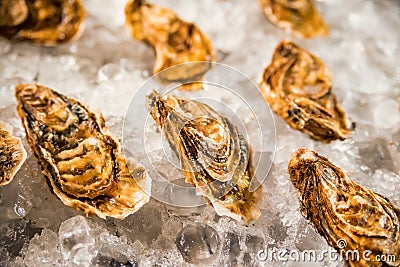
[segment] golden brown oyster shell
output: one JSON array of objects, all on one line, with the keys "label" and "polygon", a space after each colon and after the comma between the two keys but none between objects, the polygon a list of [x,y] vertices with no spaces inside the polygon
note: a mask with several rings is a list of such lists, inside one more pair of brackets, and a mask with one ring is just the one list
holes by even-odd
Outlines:
[{"label": "golden brown oyster shell", "polygon": [[293,128],[306,133],[314,139],[324,142],[330,142],[337,139],[344,140],[348,135],[350,130],[347,125],[345,113],[339,105],[335,96],[332,92],[332,80],[331,73],[322,61],[304,49],[292,42],[288,41],[283,41],[279,43],[274,52],[271,63],[264,71],[260,87],[262,94],[271,107],[273,111],[283,118]]},{"label": "golden brown oyster shell", "polygon": [[[331,163],[328,158],[321,156],[313,151],[302,148],[293,153],[289,162],[288,169],[292,183],[300,192],[300,208],[303,215],[314,225],[317,230],[327,241],[333,247],[341,253],[348,251],[358,251],[361,259],[352,261],[350,256],[349,265],[357,266],[400,266],[400,210],[393,205],[388,199],[370,190],[364,188],[353,181],[338,167]],[[391,261],[384,262],[378,259],[382,255],[394,255],[396,259],[385,257]],[[363,254],[369,258],[363,258]]]},{"label": "golden brown oyster shell", "polygon": [[18,138],[12,135],[12,127],[4,122],[0,122],[0,186],[4,186],[11,182],[11,181],[22,165],[26,159],[27,155],[20,138]]},{"label": "golden brown oyster shell", "polygon": [[156,61],[153,69],[153,73],[157,73],[172,66],[178,65],[182,63],[204,61],[203,63],[181,65],[169,71],[163,71],[158,77],[162,83],[167,84],[171,82],[188,82],[187,84],[180,87],[180,89],[191,90],[202,89],[202,83],[197,83],[192,81],[199,81],[205,73],[211,66],[210,62],[215,60],[214,50],[209,39],[195,24],[184,21],[177,16],[174,12],[166,8],[151,4],[143,0],[129,0],[125,8],[126,23],[131,30],[131,35],[136,39],[144,42],[152,46],[156,54]]},{"label": "golden brown oyster shell", "polygon": [[320,16],[313,0],[259,0],[259,3],[267,18],[274,24],[297,37],[310,38],[317,36],[325,36],[329,34],[329,27]]},{"label": "golden brown oyster shell", "polygon": [[213,206],[218,215],[226,215],[235,219],[247,222],[258,219],[260,212],[258,205],[262,192],[261,186],[255,192],[250,192],[250,184],[254,174],[251,159],[251,147],[235,126],[207,105],[193,100],[189,100],[169,95],[162,96],[154,91],[148,97],[148,109],[155,122],[162,128],[172,149],[176,152],[180,160],[181,167],[187,183],[194,185],[198,194],[204,196]]},{"label": "golden brown oyster shell", "polygon": [[27,4],[24,0],[3,0],[1,1],[0,2],[0,26],[15,26],[20,24],[26,20],[29,12]]},{"label": "golden brown oyster shell", "polygon": [[121,154],[120,144],[117,139],[110,134],[101,115],[91,112],[86,106],[75,100],[67,97],[43,86],[32,84],[16,85],[15,93],[18,103],[18,112],[24,126],[28,141],[35,155],[38,159],[44,173],[55,194],[67,205],[83,211],[87,214],[95,214],[103,219],[107,216],[118,218],[124,218],[133,213],[149,201],[149,197],[137,183],[149,183],[144,169],[140,167],[134,167],[131,175],[126,161]]},{"label": "golden brown oyster shell", "polygon": [[78,36],[80,32],[82,23],[85,17],[85,12],[80,0],[2,0],[0,7],[0,34],[6,38],[13,41],[28,41],[39,44],[46,45],[54,45],[69,41]]}]

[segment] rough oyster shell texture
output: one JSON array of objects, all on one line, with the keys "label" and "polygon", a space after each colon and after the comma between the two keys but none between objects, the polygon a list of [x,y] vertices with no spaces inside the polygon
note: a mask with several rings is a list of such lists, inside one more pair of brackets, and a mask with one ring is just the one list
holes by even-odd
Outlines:
[{"label": "rough oyster shell texture", "polygon": [[107,216],[118,218],[123,218],[135,212],[149,201],[149,197],[138,183],[139,182],[148,187],[148,182],[145,170],[140,167],[131,167],[132,175],[128,168],[127,162],[121,154],[120,144],[117,139],[110,134],[101,115],[95,114],[78,101],[67,97],[43,86],[32,84],[16,85],[15,93],[18,103],[17,109],[26,133],[28,141],[35,155],[38,159],[43,171],[54,193],[61,199],[64,204],[85,212],[86,215],[95,214],[103,219]]},{"label": "rough oyster shell texture", "polygon": [[4,186],[11,182],[11,181],[22,165],[26,159],[27,155],[20,138],[18,138],[12,135],[12,127],[4,122],[0,122],[0,186]]},{"label": "rough oyster shell texture", "polygon": [[171,71],[164,71],[160,73],[159,78],[162,83],[167,84],[171,82],[189,82],[179,88],[189,90],[202,89],[202,83],[191,82],[194,81],[200,81],[205,72],[212,66],[206,63],[215,60],[214,50],[209,39],[196,25],[182,20],[172,11],[166,8],[151,4],[143,0],[130,0],[125,7],[126,22],[131,31],[133,38],[151,45],[156,53],[156,61],[152,73],[156,73],[169,67],[189,62],[200,62],[197,64],[183,64],[175,68]]},{"label": "rough oyster shell texture", "polygon": [[69,41],[79,36],[82,29],[81,25],[85,17],[85,12],[80,0],[2,0],[0,4],[0,35],[1,35],[13,41],[28,41],[39,44],[48,45],[54,45]]},{"label": "rough oyster shell texture", "polygon": [[205,104],[195,101],[169,95],[162,96],[154,90],[148,97],[148,108],[157,125],[161,127],[171,147],[177,154],[180,160],[181,167],[187,182],[195,186],[197,194],[204,196],[213,206],[218,215],[226,215],[236,220],[247,222],[258,219],[260,212],[258,205],[262,192],[261,186],[252,193],[249,188],[254,174],[251,159],[251,148],[245,139],[238,131],[237,127],[220,115],[210,107]]},{"label": "rough oyster shell texture", "polygon": [[[366,189],[354,182],[338,167],[322,156],[313,151],[302,148],[293,153],[289,162],[288,169],[292,183],[300,192],[300,206],[302,214],[314,225],[317,230],[328,242],[332,246],[340,251],[357,250],[360,256],[359,261],[349,261],[350,266],[381,266],[385,264],[392,266],[400,266],[400,209],[396,208],[389,200],[378,194]],[[383,262],[379,260],[380,255],[395,255],[395,261]],[[372,253],[368,255],[370,262],[366,261],[362,256],[364,252],[368,250]],[[346,247],[338,247],[339,240],[345,240]]]},{"label": "rough oyster shell texture", "polygon": [[259,0],[259,3],[267,18],[274,24],[297,37],[310,38],[318,36],[325,36],[329,34],[329,28],[320,15],[313,0]]},{"label": "rough oyster shell texture", "polygon": [[262,94],[271,107],[273,111],[283,118],[293,128],[306,133],[312,138],[324,142],[330,142],[337,139],[344,140],[348,135],[350,130],[347,125],[345,113],[339,105],[336,97],[332,91],[332,80],[331,73],[321,60],[296,44],[289,41],[282,41],[276,47],[270,64],[264,71],[260,86]]}]

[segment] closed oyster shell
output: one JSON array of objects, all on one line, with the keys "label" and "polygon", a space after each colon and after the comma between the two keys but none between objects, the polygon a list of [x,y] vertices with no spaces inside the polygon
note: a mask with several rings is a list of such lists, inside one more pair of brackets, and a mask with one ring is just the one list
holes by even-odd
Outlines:
[{"label": "closed oyster shell", "polygon": [[25,0],[2,0],[0,7],[0,34],[6,38],[13,41],[28,41],[39,44],[46,45],[54,45],[69,41],[79,36],[82,29],[81,25],[85,17],[85,12],[80,0],[33,0],[29,1]]},{"label": "closed oyster shell", "polygon": [[271,107],[273,111],[283,118],[293,129],[297,129],[308,134],[312,138],[324,142],[330,142],[337,139],[344,140],[348,135],[351,129],[347,126],[346,117],[345,113],[339,105],[336,97],[332,91],[332,80],[331,73],[322,61],[304,49],[292,42],[288,41],[281,41],[275,49],[271,63],[264,71],[260,87],[262,94]]},{"label": "closed oyster shell", "polygon": [[329,32],[329,28],[322,18],[319,14],[316,8],[313,0],[259,0],[259,3],[268,19],[274,24],[297,37],[310,38],[317,36],[326,36]]},{"label": "closed oyster shell", "polygon": [[[313,151],[302,148],[293,153],[289,162],[288,169],[292,183],[300,192],[299,200],[301,212],[314,226],[330,245],[342,253],[349,251],[358,251],[360,256],[359,261],[349,261],[350,266],[382,266],[386,264],[390,266],[400,266],[400,210],[384,197],[355,183],[338,167],[322,156]],[[394,254],[395,260],[383,262],[378,258],[382,255],[388,256]],[[368,258],[361,256],[365,254]]]},{"label": "closed oyster shell", "polygon": [[0,2],[0,26],[15,26],[20,24],[23,22],[27,19],[29,10],[25,0],[3,0],[1,1]]},{"label": "closed oyster shell", "polygon": [[163,7],[148,3],[143,0],[129,0],[125,8],[126,23],[131,30],[131,35],[136,39],[151,45],[156,53],[156,61],[153,70],[154,74],[173,66],[189,62],[199,62],[195,64],[184,64],[170,70],[161,72],[158,77],[162,83],[167,84],[171,82],[188,82],[179,89],[192,90],[201,89],[203,84],[194,81],[200,81],[205,72],[211,67],[210,61],[215,60],[214,50],[209,39],[196,25],[182,20],[172,11]]},{"label": "closed oyster shell", "polygon": [[4,122],[0,122],[0,186],[4,186],[11,182],[11,181],[22,165],[26,159],[27,155],[20,138],[18,138],[12,135],[12,127]]},{"label": "closed oyster shell", "polygon": [[148,96],[148,108],[152,117],[163,130],[171,147],[177,154],[180,160],[181,168],[187,182],[195,186],[197,194],[204,196],[213,206],[218,215],[226,215],[240,221],[248,222],[259,218],[260,212],[258,205],[262,193],[261,186],[255,192],[250,192],[250,184],[254,174],[251,159],[251,150],[250,146],[234,125],[207,105],[199,102],[168,95],[162,96],[154,91]]},{"label": "closed oyster shell", "polygon": [[132,175],[128,168],[126,160],[121,154],[120,144],[116,138],[111,135],[106,127],[102,116],[94,113],[78,101],[67,97],[43,86],[32,84],[16,85],[15,93],[18,103],[18,112],[24,126],[28,141],[35,155],[38,159],[44,173],[54,193],[67,205],[83,211],[87,214],[95,214],[103,219],[107,216],[118,218],[123,218],[135,212],[149,201],[149,197],[138,183],[142,183],[142,186],[149,187],[149,181],[144,169],[140,167],[132,167]]}]

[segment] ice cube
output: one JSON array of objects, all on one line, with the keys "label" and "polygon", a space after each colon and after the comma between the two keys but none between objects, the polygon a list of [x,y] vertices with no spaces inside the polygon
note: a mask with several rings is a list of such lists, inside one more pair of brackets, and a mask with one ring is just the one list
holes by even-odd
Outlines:
[{"label": "ice cube", "polygon": [[182,255],[185,261],[194,264],[210,264],[215,261],[220,252],[220,238],[218,234],[215,229],[208,225],[200,223],[197,223],[186,226],[177,236],[176,239],[176,245],[179,251]]},{"label": "ice cube", "polygon": [[378,137],[368,142],[362,142],[358,144],[361,163],[365,165],[374,172],[379,169],[383,168],[393,172],[394,168],[394,164],[390,152],[388,148],[389,143],[386,139],[381,137]]},{"label": "ice cube", "polygon": [[62,258],[61,254],[59,250],[58,241],[58,237],[56,233],[48,229],[44,229],[40,235],[37,234],[29,243],[28,250],[27,248],[27,253],[24,257],[24,259],[26,266],[38,266],[49,267],[62,264]]},{"label": "ice cube", "polygon": [[150,202],[138,211],[130,216],[124,220],[118,221],[116,223],[121,232],[128,237],[131,241],[138,240],[143,243],[152,244],[162,232],[162,224],[161,226],[162,219],[160,211],[161,207],[154,207],[155,203],[154,202]]},{"label": "ice cube", "polygon": [[98,253],[94,249],[94,245],[95,241],[90,232],[90,229],[85,217],[79,215],[68,219],[62,223],[59,229],[59,241],[61,245],[61,250],[65,260],[70,260],[76,264],[84,266],[89,266],[91,260]]}]

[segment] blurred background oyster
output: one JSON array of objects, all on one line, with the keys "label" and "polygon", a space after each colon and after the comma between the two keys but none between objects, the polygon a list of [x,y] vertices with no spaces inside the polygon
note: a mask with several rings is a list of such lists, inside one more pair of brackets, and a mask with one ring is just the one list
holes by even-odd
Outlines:
[{"label": "blurred background oyster", "polygon": [[306,38],[311,38],[317,36],[326,36],[329,32],[329,28],[320,15],[313,0],[259,0],[260,5],[264,12],[266,17],[273,23],[286,31],[291,33],[295,36]]},{"label": "blurred background oyster", "polygon": [[3,0],[0,5],[0,35],[13,41],[26,41],[49,46],[69,41],[78,37],[82,30],[81,25],[85,17],[85,12],[82,4],[80,0],[36,0],[32,1],[18,0]]},{"label": "blurred background oyster", "polygon": [[[131,31],[131,35],[136,39],[144,42],[152,46],[156,55],[156,61],[153,70],[154,74],[169,67],[187,62],[200,61],[215,61],[214,49],[208,37],[193,23],[189,23],[181,19],[171,10],[154,4],[148,3],[144,0],[129,0],[125,8],[126,22]],[[183,84],[181,88],[187,90],[202,89],[201,78],[211,66],[207,64],[189,65],[182,64],[178,69],[174,67],[173,71],[165,71],[159,76],[161,81],[166,84],[173,82],[188,82],[188,84]],[[193,80],[201,82],[193,82]]]}]

